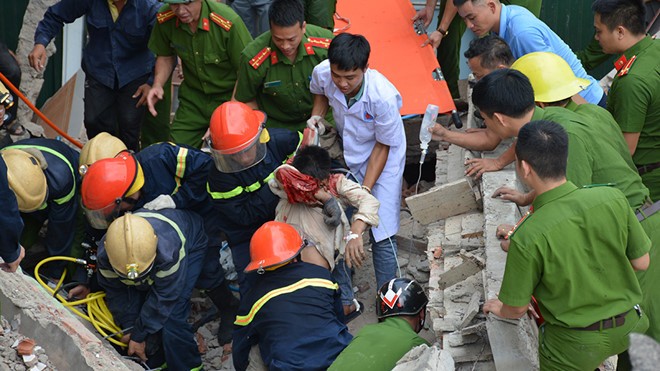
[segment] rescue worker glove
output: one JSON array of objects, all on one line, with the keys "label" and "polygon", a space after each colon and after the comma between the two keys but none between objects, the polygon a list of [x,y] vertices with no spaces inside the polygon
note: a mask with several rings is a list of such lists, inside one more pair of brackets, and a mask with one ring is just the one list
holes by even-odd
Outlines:
[{"label": "rescue worker glove", "polygon": [[174,201],[170,195],[161,194],[153,200],[145,204],[144,208],[151,210],[173,209],[177,207]]},{"label": "rescue worker glove", "polygon": [[333,227],[337,227],[341,223],[342,209],[338,202],[336,198],[332,197],[327,201],[325,202],[323,208],[324,222],[329,226]]},{"label": "rescue worker glove", "polygon": [[316,115],[309,117],[311,118],[307,120],[307,127],[311,129],[315,129],[318,131],[319,135],[323,135],[325,132],[325,126],[323,123],[324,119],[320,116]]}]

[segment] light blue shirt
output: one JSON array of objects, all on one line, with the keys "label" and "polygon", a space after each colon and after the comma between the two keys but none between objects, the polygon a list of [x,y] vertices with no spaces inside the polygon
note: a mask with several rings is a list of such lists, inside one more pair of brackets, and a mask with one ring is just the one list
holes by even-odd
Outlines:
[{"label": "light blue shirt", "polygon": [[507,42],[511,49],[513,55],[516,59],[533,52],[552,52],[563,58],[569,65],[577,77],[590,80],[591,84],[579,93],[588,103],[598,104],[602,98],[604,93],[597,81],[587,74],[581,63],[567,44],[543,22],[526,9],[520,6],[512,5],[507,6],[502,4],[500,16],[500,27],[498,35]]}]

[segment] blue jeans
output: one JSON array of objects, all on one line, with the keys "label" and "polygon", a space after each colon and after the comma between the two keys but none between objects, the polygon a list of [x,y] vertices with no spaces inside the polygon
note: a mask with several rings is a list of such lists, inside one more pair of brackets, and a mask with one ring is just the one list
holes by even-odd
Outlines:
[{"label": "blue jeans", "polygon": [[340,294],[342,305],[349,305],[353,304],[354,294],[352,286],[351,273],[351,269],[347,267],[343,258],[339,259],[332,272],[332,276],[338,284],[340,288]]},{"label": "blue jeans", "polygon": [[392,236],[378,242],[375,242],[373,234],[370,230],[370,238],[372,249],[372,254],[376,280],[377,284],[377,290],[384,284],[397,277],[398,267],[396,255],[397,247],[396,237]]}]

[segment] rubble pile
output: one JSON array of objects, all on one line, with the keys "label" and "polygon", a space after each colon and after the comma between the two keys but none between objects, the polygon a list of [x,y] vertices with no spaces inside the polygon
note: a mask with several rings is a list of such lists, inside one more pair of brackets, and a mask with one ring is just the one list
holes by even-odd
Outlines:
[{"label": "rubble pile", "polygon": [[3,317],[0,317],[0,370],[31,371],[52,371],[57,370],[49,360],[49,358],[44,349],[33,340],[24,336],[17,331],[19,324],[16,320],[11,323]]}]

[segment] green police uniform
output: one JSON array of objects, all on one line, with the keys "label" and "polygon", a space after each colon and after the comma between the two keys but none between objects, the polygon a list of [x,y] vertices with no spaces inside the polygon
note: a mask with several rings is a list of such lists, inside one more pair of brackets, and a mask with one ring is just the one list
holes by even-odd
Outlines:
[{"label": "green police uniform", "polygon": [[643,181],[649,189],[653,200],[660,200],[660,63],[660,40],[655,40],[647,36],[630,48],[624,54],[615,64],[619,72],[614,78],[608,97],[607,106],[624,133],[640,133],[639,140],[633,158],[635,164],[638,168]]},{"label": "green police uniform", "polygon": [[[440,45],[437,51],[437,59],[442,71],[452,97],[456,98],[460,97],[458,86],[458,82],[460,74],[460,65],[459,67],[460,56],[461,40],[466,29],[466,25],[460,16],[456,15],[447,29],[447,35],[443,37]],[[526,8],[538,18],[541,10],[542,0],[504,0],[500,2],[506,5],[518,5]],[[446,3],[453,0],[441,0],[438,19],[438,25],[440,24]]]},{"label": "green police uniform", "polygon": [[[511,239],[499,299],[509,306],[527,306],[532,295],[536,298],[545,321],[540,330],[539,339],[539,357],[542,370],[593,370],[609,356],[620,353],[628,348],[628,332],[644,332],[648,325],[647,315],[641,316],[632,308],[642,300],[641,290],[629,260],[640,258],[648,252],[651,243],[632,212],[624,195],[618,190],[607,187],[579,189],[571,181],[567,182],[536,197],[533,203],[533,211],[516,230]],[[616,327],[600,330],[577,330],[624,313],[626,322]],[[569,148],[572,143],[569,137]]]},{"label": "green police uniform", "polygon": [[384,321],[376,324],[370,324],[362,328],[348,346],[341,352],[328,370],[333,371],[351,370],[370,371],[391,370],[406,353],[414,347],[424,344],[428,345],[428,342],[415,333],[408,322],[404,319],[399,317],[386,317]]},{"label": "green police uniform", "polygon": [[[308,89],[314,67],[327,58],[328,47],[333,36],[331,31],[312,25],[307,25],[295,59],[292,63],[275,45],[272,41],[270,31],[265,32],[248,45],[242,52],[235,97],[239,101],[245,102],[256,100],[259,108],[267,114],[267,127],[283,127],[294,131],[304,129],[306,122],[310,117],[313,105],[313,96]],[[329,112],[325,119],[331,119],[333,113]]]},{"label": "green police uniform", "polygon": [[178,56],[182,62],[184,79],[179,91],[180,104],[171,127],[171,137],[174,142],[201,148],[201,138],[207,129],[212,112],[222,103],[231,99],[239,66],[240,53],[251,40],[251,36],[239,16],[226,5],[209,0],[202,0],[202,7],[199,22],[194,34],[186,24],[181,24],[169,5],[163,6],[157,16],[158,22],[154,28],[149,43],[149,48],[158,56]]},{"label": "green police uniform", "polygon": [[[632,210],[637,213],[649,200],[649,191],[635,169],[623,138],[616,129],[615,124],[602,108],[594,105],[578,105],[569,104],[567,108],[551,107],[544,109],[537,108],[531,120],[550,120],[558,123],[567,131],[569,138],[569,151],[566,178],[578,186],[613,183],[625,195]],[[660,257],[658,253],[660,246],[660,213],[656,213],[641,221],[641,225],[652,242],[652,247],[650,251],[651,263],[648,269],[637,274],[644,296],[641,304],[651,319],[647,334],[660,341],[660,289],[657,284],[660,280]]]},{"label": "green police uniform", "polygon": [[308,25],[310,24],[318,26],[332,31],[334,26],[334,21],[333,17],[335,10],[336,1],[322,0],[304,0],[305,20]]},{"label": "green police uniform", "polygon": [[612,57],[611,55],[604,53],[600,44],[594,37],[589,44],[583,49],[575,53],[577,57],[583,65],[584,69],[588,71],[593,69],[597,67]]}]

